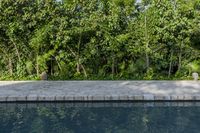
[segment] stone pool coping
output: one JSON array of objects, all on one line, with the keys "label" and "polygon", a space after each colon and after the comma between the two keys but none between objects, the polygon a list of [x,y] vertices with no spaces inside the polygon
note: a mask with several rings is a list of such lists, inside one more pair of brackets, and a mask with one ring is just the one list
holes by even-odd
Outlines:
[{"label": "stone pool coping", "polygon": [[18,102],[9,103],[5,102],[0,104],[0,109],[6,109],[27,108],[31,108],[29,109],[41,107],[58,108],[63,108],[61,107],[68,108],[74,108],[72,107],[79,108],[104,108],[106,107],[111,108],[109,107],[116,108],[122,108],[141,107],[200,107],[200,102],[183,101],[175,102],[130,102],[124,101],[120,102],[116,101],[117,102],[30,102],[22,102],[18,103]]},{"label": "stone pool coping", "polygon": [[48,102],[82,101],[86,101],[84,102],[91,101],[200,101],[200,81],[141,81],[123,80],[121,81],[0,81],[0,102],[43,102],[50,101]]}]

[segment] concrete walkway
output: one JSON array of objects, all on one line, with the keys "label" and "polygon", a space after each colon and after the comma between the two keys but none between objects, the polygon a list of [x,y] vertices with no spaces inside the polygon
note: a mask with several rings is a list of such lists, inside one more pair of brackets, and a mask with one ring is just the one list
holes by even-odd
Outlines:
[{"label": "concrete walkway", "polygon": [[3,102],[29,101],[118,101],[116,100],[125,101],[172,101],[183,100],[187,101],[194,100],[200,100],[200,81],[0,81],[0,101]]}]

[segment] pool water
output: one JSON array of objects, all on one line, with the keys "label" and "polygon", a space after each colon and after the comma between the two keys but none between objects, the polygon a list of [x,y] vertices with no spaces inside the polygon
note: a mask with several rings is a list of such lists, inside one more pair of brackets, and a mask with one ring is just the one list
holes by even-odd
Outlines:
[{"label": "pool water", "polygon": [[195,104],[171,103],[158,103],[160,104],[152,103],[36,103],[31,103],[27,104],[23,103],[19,104],[9,103],[0,103],[0,133],[58,133],[200,133],[200,108],[199,103]]}]

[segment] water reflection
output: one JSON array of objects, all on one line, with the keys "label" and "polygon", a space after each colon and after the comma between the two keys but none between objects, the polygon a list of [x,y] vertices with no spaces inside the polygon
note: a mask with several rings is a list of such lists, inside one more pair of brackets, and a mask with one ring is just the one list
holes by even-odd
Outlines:
[{"label": "water reflection", "polygon": [[54,103],[20,104],[5,104],[1,103],[0,106],[0,132],[4,133],[8,133],[12,132],[17,133],[61,133],[173,133],[189,133],[199,133],[200,129],[199,122],[200,124],[200,108],[199,103]]}]

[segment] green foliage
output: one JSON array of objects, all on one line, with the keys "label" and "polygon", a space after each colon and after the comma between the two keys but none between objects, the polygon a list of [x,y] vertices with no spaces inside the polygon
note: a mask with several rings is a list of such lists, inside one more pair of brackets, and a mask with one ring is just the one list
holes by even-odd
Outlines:
[{"label": "green foliage", "polygon": [[193,62],[189,63],[187,67],[191,74],[192,71],[193,72],[200,72],[200,61],[198,60],[194,60]]},{"label": "green foliage", "polygon": [[34,67],[32,62],[31,61],[27,61],[26,64],[26,69],[29,75],[30,74],[31,75],[33,73]]},{"label": "green foliage", "polygon": [[144,78],[144,79],[148,80],[152,80],[154,75],[153,69],[152,68],[148,68],[148,69]]},{"label": "green foliage", "polygon": [[182,0],[153,0],[149,1],[145,0],[137,4],[135,0],[110,0],[98,0],[84,1],[76,0],[72,1],[66,0],[59,1],[53,0],[39,0],[35,1],[23,0],[4,0],[0,2],[0,73],[1,79],[37,79],[40,73],[47,70],[50,79],[145,79],[182,79],[190,77],[192,71],[200,72],[194,62],[198,60],[200,56],[199,52],[200,16],[199,18],[200,8],[200,4],[199,0],[188,1]]}]

